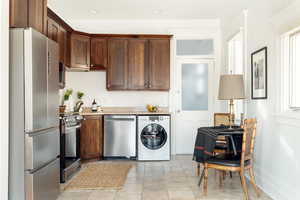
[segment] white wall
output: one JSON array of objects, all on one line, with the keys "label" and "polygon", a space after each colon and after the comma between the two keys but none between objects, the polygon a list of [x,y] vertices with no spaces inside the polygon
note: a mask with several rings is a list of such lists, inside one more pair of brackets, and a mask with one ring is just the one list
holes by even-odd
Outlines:
[{"label": "white wall", "polygon": [[73,88],[74,92],[81,91],[86,94],[83,100],[85,104],[84,106],[91,106],[93,99],[96,99],[97,103],[102,106],[133,107],[141,107],[145,108],[145,104],[152,104],[161,106],[168,107],[169,101],[169,92],[151,92],[121,91],[106,91],[106,72],[66,72],[66,88]]},{"label": "white wall", "polygon": [[[251,83],[250,78],[251,62],[250,57],[251,53],[265,46],[268,47],[268,100],[247,100],[246,106],[247,108],[247,117],[256,117],[258,120],[258,130],[255,149],[255,169],[258,185],[273,198],[277,200],[291,200],[300,199],[300,187],[299,183],[300,175],[300,168],[299,145],[300,137],[299,133],[300,121],[282,118],[277,108],[281,102],[277,98],[280,94],[279,66],[278,58],[280,55],[278,44],[279,37],[283,32],[297,25],[300,26],[300,2],[295,0],[293,4],[288,4],[276,13],[272,13],[269,9],[272,5],[272,1],[263,1],[258,4],[254,4],[248,8],[248,16],[245,22],[243,15],[237,16],[233,19],[224,22],[223,27],[224,36],[223,44],[225,45],[228,36],[239,29],[241,25],[247,27],[247,45],[246,54],[248,59],[246,67],[247,69],[247,93],[250,98]],[[228,53],[225,48],[224,53]]]},{"label": "white wall", "polygon": [[0,19],[1,17],[0,24],[0,92],[1,96],[0,101],[0,128],[1,132],[0,137],[0,200],[4,200],[8,199],[8,104],[9,106],[8,99],[9,94],[8,91],[8,75],[9,77],[8,68],[8,62],[9,58],[8,51],[9,53],[8,41],[9,35],[8,37],[9,7],[9,0],[1,0],[0,5]]}]

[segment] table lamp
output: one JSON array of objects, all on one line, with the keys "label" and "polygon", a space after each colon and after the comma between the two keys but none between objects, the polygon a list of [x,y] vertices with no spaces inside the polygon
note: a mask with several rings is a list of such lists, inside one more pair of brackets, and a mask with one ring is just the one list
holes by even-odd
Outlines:
[{"label": "table lamp", "polygon": [[232,128],[232,126],[234,123],[234,117],[233,119],[234,113],[234,100],[243,99],[245,99],[244,82],[243,75],[236,75],[231,74],[227,75],[221,75],[220,77],[219,90],[219,94],[218,99],[221,100],[229,100],[230,102],[229,106],[230,118],[230,128]]}]

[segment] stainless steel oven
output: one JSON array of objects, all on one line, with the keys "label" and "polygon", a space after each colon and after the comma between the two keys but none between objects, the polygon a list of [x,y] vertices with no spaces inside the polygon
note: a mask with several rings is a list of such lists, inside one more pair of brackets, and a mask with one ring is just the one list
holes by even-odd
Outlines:
[{"label": "stainless steel oven", "polygon": [[70,178],[71,178],[74,173],[79,170],[81,166],[80,155],[80,131],[82,116],[81,116],[77,114],[67,114],[69,115],[65,115],[61,116],[60,125],[60,144],[61,172],[61,183],[63,183]]},{"label": "stainless steel oven", "polygon": [[77,124],[79,125],[68,127],[66,127],[65,134],[65,138],[66,142],[65,147],[65,156],[68,158],[74,158],[79,157],[79,140],[80,124]]}]

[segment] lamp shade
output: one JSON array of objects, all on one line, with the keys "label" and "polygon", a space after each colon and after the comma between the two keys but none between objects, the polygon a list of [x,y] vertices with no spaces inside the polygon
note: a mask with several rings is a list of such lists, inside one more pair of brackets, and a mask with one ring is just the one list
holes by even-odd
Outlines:
[{"label": "lamp shade", "polygon": [[218,99],[221,100],[241,99],[245,99],[244,82],[243,75],[235,75],[229,74],[231,75],[221,75],[220,79],[219,88],[219,95]]}]

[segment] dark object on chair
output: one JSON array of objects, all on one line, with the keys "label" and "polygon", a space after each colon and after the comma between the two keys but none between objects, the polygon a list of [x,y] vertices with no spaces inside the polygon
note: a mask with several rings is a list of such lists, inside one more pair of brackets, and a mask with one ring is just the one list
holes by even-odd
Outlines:
[{"label": "dark object on chair", "polygon": [[[228,137],[224,136],[219,136],[216,141],[215,149],[214,151],[214,155],[221,154],[229,153],[229,142]],[[230,125],[230,119],[231,121],[230,114],[231,113],[215,113],[214,116],[214,126],[216,127],[218,126],[223,127],[223,126],[225,127]],[[198,177],[200,174],[200,163],[197,163],[197,171],[196,173]],[[235,119],[235,117],[233,114],[232,118]]]},{"label": "dark object on chair", "polygon": [[234,172],[240,172],[241,181],[243,188],[244,194],[244,198],[247,200],[249,199],[248,190],[246,183],[245,172],[248,169],[250,173],[250,180],[253,185],[258,196],[259,196],[259,191],[255,183],[254,173],[253,166],[253,157],[254,145],[256,133],[256,119],[247,119],[244,123],[244,128],[242,148],[242,152],[240,157],[221,157],[217,156],[209,160],[204,163],[205,170],[204,171],[204,194],[207,195],[208,175],[208,169],[210,168],[218,170]]}]

